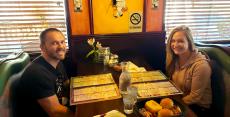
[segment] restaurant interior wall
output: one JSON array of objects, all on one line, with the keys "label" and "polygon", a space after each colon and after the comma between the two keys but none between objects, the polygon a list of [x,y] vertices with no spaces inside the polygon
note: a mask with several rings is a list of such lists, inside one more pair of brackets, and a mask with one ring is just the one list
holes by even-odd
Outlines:
[{"label": "restaurant interior wall", "polygon": [[[112,12],[102,11],[104,10],[113,8],[113,0],[82,0],[82,8],[79,13],[75,11],[74,0],[66,0],[67,5],[66,9],[67,13],[67,27],[69,34],[69,39],[70,57],[76,73],[78,68],[75,67],[79,64],[80,60],[85,59],[85,55],[89,52],[91,48],[87,43],[87,39],[94,37],[98,41],[104,46],[109,46],[112,53],[119,55],[120,61],[124,58],[129,57],[137,58],[138,57],[144,58],[146,62],[155,69],[159,69],[164,71],[165,65],[165,42],[164,19],[163,21],[164,13],[164,0],[159,0],[157,6],[153,7],[151,6],[152,0],[135,0],[135,2],[132,0],[126,0],[127,10],[123,12],[123,16],[118,17],[116,18]],[[142,29],[138,31],[134,32],[130,32],[127,28],[130,24],[130,14],[136,12],[142,14]],[[99,19],[103,17],[105,19]],[[121,54],[125,52],[127,54]]]},{"label": "restaurant interior wall", "polygon": [[[96,34],[105,33],[103,34],[120,33],[128,33],[129,18],[130,14],[131,13],[135,12],[139,12],[143,13],[143,23],[146,25],[143,25],[143,32],[162,31],[164,31],[163,19],[164,11],[164,0],[159,0],[158,7],[153,9],[151,5],[152,1],[153,0],[126,0],[127,9],[128,10],[123,13],[123,16],[117,18],[113,16],[113,12],[112,11],[113,9],[112,0],[82,0],[82,11],[78,12],[74,12],[74,2],[73,0],[69,0],[68,2],[67,0],[68,7],[68,12],[71,30],[71,35],[81,35]],[[89,31],[93,29],[95,29],[95,33]],[[106,29],[110,30],[106,32],[105,28]],[[112,29],[116,28],[114,31],[114,33]],[[96,27],[93,26],[95,25]]]}]

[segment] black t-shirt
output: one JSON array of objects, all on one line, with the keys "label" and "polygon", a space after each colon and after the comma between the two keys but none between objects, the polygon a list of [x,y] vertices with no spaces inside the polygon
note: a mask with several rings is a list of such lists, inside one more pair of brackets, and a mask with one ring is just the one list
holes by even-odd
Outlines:
[{"label": "black t-shirt", "polygon": [[40,56],[32,62],[32,63],[25,71],[20,79],[17,94],[16,109],[14,114],[18,117],[48,117],[48,115],[39,104],[36,100],[55,95],[56,94],[60,100],[61,98],[61,96],[67,95],[65,89],[63,85],[63,82],[67,80],[67,75],[61,62],[58,65],[56,69],[51,65],[41,56]]}]

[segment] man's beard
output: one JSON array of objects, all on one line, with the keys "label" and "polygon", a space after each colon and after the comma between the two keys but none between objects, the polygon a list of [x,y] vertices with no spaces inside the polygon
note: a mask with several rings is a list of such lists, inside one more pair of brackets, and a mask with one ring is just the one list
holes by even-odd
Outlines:
[{"label": "man's beard", "polygon": [[[50,58],[54,60],[64,60],[65,59],[65,55],[66,53],[64,49],[59,49],[54,52],[54,53],[47,50],[47,54],[49,57]],[[58,52],[59,51],[63,51],[64,54],[63,55],[59,55]]]}]

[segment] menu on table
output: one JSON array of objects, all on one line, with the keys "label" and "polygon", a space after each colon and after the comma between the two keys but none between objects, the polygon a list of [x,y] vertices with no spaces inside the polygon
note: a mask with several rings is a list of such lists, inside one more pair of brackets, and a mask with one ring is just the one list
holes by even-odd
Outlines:
[{"label": "menu on table", "polygon": [[71,80],[71,94],[70,92],[71,98],[71,105],[73,105],[85,103],[100,101],[114,99],[120,98],[121,96],[119,92],[118,88],[114,81],[112,76],[111,73],[109,73],[107,74],[92,75],[86,76],[82,76],[72,77]]},{"label": "menu on table", "polygon": [[176,95],[183,94],[183,92],[176,87],[175,86],[172,82],[168,81],[162,81],[158,82],[152,82],[142,83],[132,84],[137,87],[138,91],[138,98],[142,98],[155,97],[159,97],[172,95]]},{"label": "menu on table", "polygon": [[143,98],[158,97],[173,95],[177,95],[182,94],[184,93],[178,88],[170,81],[168,79],[161,71],[157,70],[158,71],[152,71],[140,72],[136,72],[130,73],[131,77],[131,79],[132,85],[137,87],[138,91],[138,97],[139,99]]},{"label": "menu on table", "polygon": [[73,85],[72,85],[74,88],[79,87],[89,86],[98,85],[109,84],[114,83],[114,81],[112,75],[109,73],[107,74],[92,75],[86,76],[81,76],[73,77],[72,79]]},{"label": "menu on table", "polygon": [[131,72],[130,74],[132,83],[143,82],[149,82],[154,81],[167,80],[166,76],[160,71],[158,70],[154,71],[150,71],[140,72]]}]

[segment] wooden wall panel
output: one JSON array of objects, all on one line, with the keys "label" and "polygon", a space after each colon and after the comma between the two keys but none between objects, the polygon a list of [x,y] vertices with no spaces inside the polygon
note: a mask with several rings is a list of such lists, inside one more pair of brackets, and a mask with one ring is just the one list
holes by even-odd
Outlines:
[{"label": "wooden wall panel", "polygon": [[90,25],[89,8],[89,0],[82,0],[83,8],[82,12],[74,12],[74,1],[72,0],[68,0],[69,13],[71,29],[71,34],[74,35],[81,35],[90,34]]},{"label": "wooden wall panel", "polygon": [[152,8],[151,4],[152,0],[147,0],[146,7],[146,32],[157,31],[161,31],[165,30],[163,28],[164,22],[163,24],[164,20],[163,18],[164,16],[164,0],[159,0],[159,4],[158,8]]},{"label": "wooden wall panel", "polygon": [[92,0],[93,2],[93,10],[94,28],[94,33],[97,34],[102,34],[121,33],[128,33],[129,31],[129,19],[130,13],[136,12],[140,12],[143,13],[143,7],[144,1],[142,0],[126,0],[126,4],[128,8],[128,10],[123,13],[123,16],[116,18],[113,15],[113,13],[112,0]]}]

